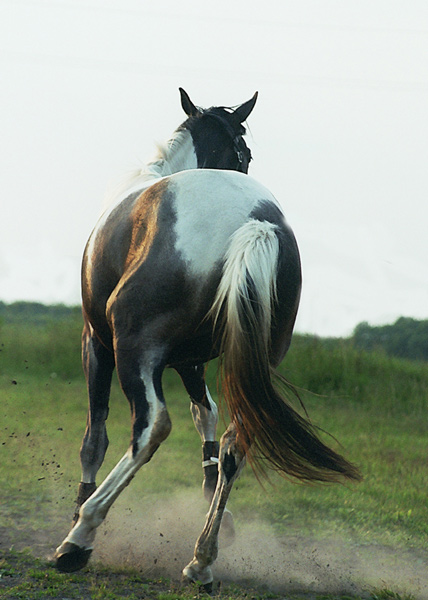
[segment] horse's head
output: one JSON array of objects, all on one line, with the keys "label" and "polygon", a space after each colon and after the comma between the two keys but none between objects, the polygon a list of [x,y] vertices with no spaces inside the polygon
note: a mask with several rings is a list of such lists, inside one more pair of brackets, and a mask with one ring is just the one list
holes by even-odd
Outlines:
[{"label": "horse's head", "polygon": [[229,169],[247,173],[251,157],[251,153],[243,138],[246,131],[242,124],[247,118],[253,109],[258,95],[257,91],[251,99],[234,109],[225,107],[212,107],[205,110],[195,106],[185,91],[181,87],[180,90],[182,107],[189,118],[182,124],[181,129],[186,129],[191,133],[197,158],[198,168]]}]

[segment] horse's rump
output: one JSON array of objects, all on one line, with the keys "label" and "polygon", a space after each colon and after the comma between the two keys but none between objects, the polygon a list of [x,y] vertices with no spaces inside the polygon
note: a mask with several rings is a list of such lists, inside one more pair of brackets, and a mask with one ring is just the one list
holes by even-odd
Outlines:
[{"label": "horse's rump", "polygon": [[[250,177],[234,171],[206,170],[188,170],[161,179],[140,193],[134,192],[103,215],[91,236],[85,251],[82,272],[83,305],[87,317],[106,344],[111,336],[111,314],[118,297],[126,294],[133,309],[133,320],[146,319],[158,313],[167,314],[171,311],[177,313],[177,322],[186,323],[189,329],[199,332],[212,301],[221,276],[221,268],[231,235],[249,219],[257,207],[269,205],[279,213],[275,199],[269,191]],[[172,330],[169,334],[171,348],[174,335]]]}]

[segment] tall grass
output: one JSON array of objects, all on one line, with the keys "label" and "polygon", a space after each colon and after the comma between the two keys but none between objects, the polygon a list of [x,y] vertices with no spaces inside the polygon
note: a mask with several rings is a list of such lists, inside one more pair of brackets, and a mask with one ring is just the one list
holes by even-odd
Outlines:
[{"label": "tall grass", "polygon": [[83,323],[80,313],[75,313],[69,319],[53,320],[38,325],[32,324],[16,323],[12,324],[4,323],[0,325],[0,373],[8,376],[13,379],[24,373],[43,376],[47,374],[57,376],[64,379],[77,378],[82,375],[80,355],[80,341]]},{"label": "tall grass", "polygon": [[[291,349],[280,369],[289,381],[297,386],[313,422],[333,436],[324,439],[361,467],[365,481],[357,486],[295,486],[273,474],[272,485],[265,489],[260,487],[249,469],[245,470],[232,496],[231,503],[238,521],[252,519],[256,513],[281,532],[298,533],[305,531],[315,536],[340,534],[362,543],[376,542],[428,548],[428,506],[426,502],[428,413],[428,364],[391,358],[381,353],[370,353],[358,350],[347,340],[325,340],[295,335]],[[81,319],[76,315],[69,319],[36,326],[3,324],[0,333],[0,394],[2,417],[0,424],[0,487],[7,500],[0,509],[2,523],[13,523],[18,514],[35,523],[41,506],[58,505],[60,510],[71,509],[79,476],[78,451],[85,424],[87,398],[80,362],[80,341]],[[170,371],[165,373],[163,384],[173,425],[172,433],[152,460],[124,493],[125,502],[138,504],[143,496],[164,495],[179,490],[198,489],[201,481],[200,440],[191,421],[188,398],[177,375]],[[114,381],[108,425],[111,444],[100,474],[101,480],[126,450],[130,436],[129,408],[118,384]],[[214,365],[207,371],[212,393],[216,395]]]},{"label": "tall grass", "polygon": [[344,403],[351,402],[366,410],[371,408],[380,415],[407,414],[426,418],[428,391],[428,363],[399,359],[386,355],[383,351],[369,352],[358,349],[349,340],[333,339],[322,339],[310,336],[294,336],[292,347],[281,367],[282,373],[296,386],[315,394],[329,398],[341,399]]}]

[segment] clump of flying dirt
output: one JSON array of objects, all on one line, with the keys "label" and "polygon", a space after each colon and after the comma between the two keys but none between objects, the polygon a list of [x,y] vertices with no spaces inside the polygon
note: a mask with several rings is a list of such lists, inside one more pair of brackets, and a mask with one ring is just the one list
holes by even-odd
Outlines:
[{"label": "clump of flying dirt", "polygon": [[[426,591],[428,587],[427,554],[422,552],[401,550],[375,545],[365,546],[353,544],[338,537],[318,540],[303,536],[276,536],[270,527],[257,518],[251,523],[236,523],[237,535],[234,545],[221,548],[213,570],[215,579],[261,587],[278,593],[295,592],[365,594],[374,588],[388,588],[401,593],[413,594],[416,600],[427,600]],[[126,508],[126,502],[114,507],[97,536],[94,558],[106,564],[134,566],[149,577],[166,577],[179,581],[182,568],[191,560],[195,542],[203,527],[207,507],[200,494],[195,492],[171,496],[169,499],[143,500],[140,505]]]}]

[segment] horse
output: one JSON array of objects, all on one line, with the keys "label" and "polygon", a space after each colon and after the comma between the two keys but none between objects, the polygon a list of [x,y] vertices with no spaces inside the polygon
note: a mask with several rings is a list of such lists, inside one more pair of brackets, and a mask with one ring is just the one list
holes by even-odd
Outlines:
[{"label": "horse", "polygon": [[[56,566],[62,572],[71,572],[86,566],[93,549],[95,534],[114,501],[171,432],[171,423],[162,389],[162,373],[166,367],[176,369],[190,398],[193,419],[202,441],[203,492],[210,505],[204,527],[196,543],[193,558],[183,570],[183,578],[210,589],[213,580],[212,567],[218,553],[218,536],[223,514],[233,535],[233,520],[225,507],[231,490],[247,459],[252,466],[266,464],[286,477],[296,480],[330,482],[359,479],[359,469],[324,443],[307,417],[301,415],[276,383],[275,370],[289,349],[301,292],[301,267],[297,242],[277,200],[268,189],[248,175],[251,153],[244,139],[245,123],[257,100],[257,91],[250,100],[233,108],[221,106],[202,109],[180,88],[181,104],[187,117],[150,163],[138,171],[100,219],[89,237],[82,260],[82,308],[84,323],[82,338],[82,359],[89,399],[87,423],[80,451],[82,476],[71,530],[56,552]],[[127,452],[97,489],[96,479],[108,445],[106,426],[111,380],[114,367],[132,413],[131,441]],[[220,356],[219,379],[230,422],[219,443],[216,439],[218,411],[205,382],[205,364]]]}]

